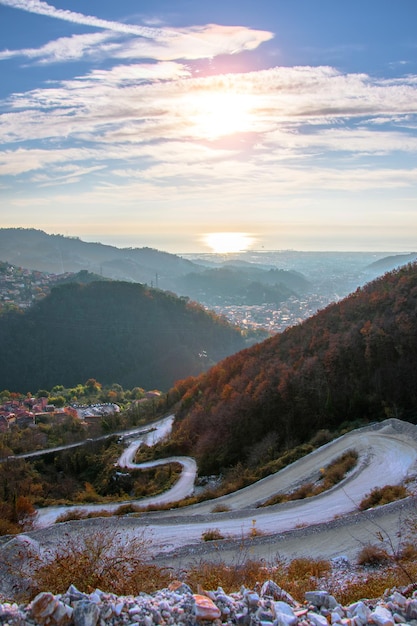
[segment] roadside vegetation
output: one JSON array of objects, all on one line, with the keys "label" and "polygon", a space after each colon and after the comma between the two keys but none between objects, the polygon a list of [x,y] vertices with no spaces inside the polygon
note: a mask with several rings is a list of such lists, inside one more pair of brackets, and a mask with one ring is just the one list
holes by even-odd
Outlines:
[{"label": "roadside vegetation", "polygon": [[26,458],[9,457],[0,462],[0,535],[13,534],[30,530],[38,507],[57,505],[79,505],[93,503],[123,502],[159,494],[167,490],[177,481],[181,471],[181,465],[173,463],[144,470],[125,470],[117,467],[117,461],[123,448],[117,436],[110,436],[104,439],[86,441],[84,445],[64,450],[46,453],[36,457]]},{"label": "roadside vegetation", "polygon": [[[166,508],[179,508],[204,501],[214,499],[232,493],[284,468],[288,465],[302,458],[325,443],[330,441],[351,430],[347,425],[343,424],[340,430],[332,432],[325,430],[318,431],[310,441],[286,450],[274,459],[269,461],[266,453],[267,461],[258,459],[256,465],[246,466],[241,463],[227,469],[216,487],[209,487],[199,494],[191,496],[178,502],[169,503]],[[302,487],[297,495],[290,499],[300,499],[309,495],[317,495],[312,491],[317,489],[317,493],[326,490],[341,480],[355,465],[357,461],[357,453],[352,449],[322,470],[319,476],[317,485],[310,484],[306,487]],[[139,450],[135,460],[140,462],[172,455],[176,452],[170,441],[157,443],[152,449],[142,446]],[[285,500],[280,493],[263,506],[265,506]],[[220,508],[214,507],[212,512],[221,512],[225,510],[222,504]],[[155,510],[151,504],[146,510]],[[356,429],[359,423],[355,423]]]},{"label": "roadside vegetation", "polygon": [[359,456],[355,450],[349,450],[325,467],[320,469],[320,474],[317,481],[305,483],[290,493],[281,493],[273,496],[260,505],[262,507],[284,502],[302,499],[317,495],[329,489],[342,481],[345,477],[356,465]]},{"label": "roadside vegetation", "polygon": [[78,384],[73,387],[65,388],[61,385],[57,385],[50,390],[40,389],[33,393],[20,393],[7,390],[0,391],[0,405],[17,402],[29,408],[33,399],[45,398],[48,405],[53,406],[59,411],[66,407],[89,406],[99,404],[117,404],[119,411],[84,420],[74,416],[71,412],[46,412],[36,415],[34,423],[21,425],[11,422],[6,430],[0,433],[0,459],[13,455],[74,443],[143,425],[160,416],[166,409],[169,396],[158,391],[147,392],[142,388],[125,389],[119,384],[104,386],[94,378],[90,378],[83,384]]},{"label": "roadside vegetation", "polygon": [[[78,505],[96,503],[120,502],[122,507],[115,514],[139,513],[144,510],[181,507],[230,493],[288,465],[339,434],[321,430],[309,442],[287,450],[277,458],[270,460],[270,454],[263,454],[255,446],[253,459],[249,467],[239,464],[227,470],[217,486],[177,503],[171,503],[165,507],[141,506],[137,504],[125,504],[130,500],[156,495],[170,488],[179,477],[180,466],[172,464],[146,470],[121,470],[115,466],[123,448],[118,436],[110,434],[150,423],[163,415],[167,404],[173,400],[163,393],[147,400],[144,389],[123,390],[119,384],[107,389],[94,379],[89,379],[85,384],[69,389],[57,386],[50,391],[38,390],[36,396],[48,398],[48,402],[57,402],[58,395],[62,398],[58,403],[63,404],[75,400],[80,404],[95,404],[105,400],[115,402],[123,408],[120,412],[93,419],[86,422],[69,415],[60,416],[44,414],[37,419],[36,425],[23,428],[13,425],[5,432],[0,434],[0,479],[0,535],[13,534],[31,529],[37,507],[58,505]],[[152,447],[143,444],[136,453],[136,463],[173,454],[169,441]],[[82,446],[58,452],[47,453],[35,458],[14,458],[17,454],[78,442],[85,442]],[[77,508],[66,513],[60,521],[110,514],[103,511],[86,514]],[[7,391],[0,392],[0,401],[18,397]],[[265,441],[262,445],[263,450],[269,443]],[[105,439],[95,440],[105,434]]]},{"label": "roadside vegetation", "polygon": [[[96,531],[87,535],[79,534],[65,537],[55,552],[50,550],[41,554],[28,545],[13,553],[5,563],[8,574],[26,584],[19,597],[18,601],[28,601],[41,591],[49,591],[56,594],[65,592],[72,583],[81,591],[92,593],[96,588],[121,595],[151,593],[167,586],[176,579],[185,582],[196,592],[200,589],[211,590],[221,586],[227,594],[243,586],[252,589],[270,578],[298,601],[303,602],[305,592],[317,588],[324,588],[334,595],[339,602],[346,604],[365,598],[373,598],[383,595],[385,589],[412,584],[417,578],[417,554],[416,550],[417,526],[414,518],[400,522],[400,532],[394,538],[382,532],[375,525],[375,545],[358,546],[358,563],[353,563],[354,571],[341,582],[340,577],[332,569],[332,564],[327,560],[303,558],[287,561],[278,557],[268,562],[252,558],[250,546],[243,542],[232,563],[225,563],[220,556],[212,562],[203,560],[195,561],[180,569],[163,567],[155,563],[150,556],[152,544],[145,532],[127,542],[117,530]],[[221,533],[212,528],[202,540],[222,541]]]},{"label": "roadside vegetation", "polygon": [[[109,403],[115,403],[120,407],[120,411],[84,420],[67,413],[38,413],[34,422],[21,425],[12,421],[4,432],[0,432],[0,536],[30,530],[36,513],[36,507],[130,500],[159,494],[172,486],[179,477],[180,466],[174,464],[147,470],[119,471],[115,464],[123,448],[117,436],[110,435],[147,424],[164,414],[168,395],[154,391],[150,393],[138,387],[126,391],[118,383],[106,387],[92,378],[69,389],[57,384],[52,390],[39,389],[34,395],[30,392],[23,394],[6,390],[0,391],[0,404],[18,403],[24,406],[27,400],[31,404],[33,398],[45,398],[48,404],[58,408],[71,405],[86,406]],[[80,442],[78,447],[31,458],[17,458],[18,455]]]},{"label": "roadside vegetation", "polygon": [[360,510],[366,510],[378,506],[384,505],[394,501],[399,500],[411,495],[405,486],[401,485],[386,485],[386,486],[374,489],[362,499],[359,505]]},{"label": "roadside vegetation", "polygon": [[215,365],[206,373],[176,384],[180,401],[172,436],[172,444],[177,443],[179,454],[190,455],[196,459],[201,473],[205,475],[217,474],[239,463],[248,468],[276,459],[286,451],[310,441],[320,429],[333,431],[341,430],[343,421],[353,425],[359,419],[368,424],[390,418],[397,418],[416,423],[417,400],[415,390],[415,374],[417,363],[417,264],[410,264],[393,271],[367,284],[344,299],[327,307],[301,323],[286,329],[263,342],[233,355]]}]

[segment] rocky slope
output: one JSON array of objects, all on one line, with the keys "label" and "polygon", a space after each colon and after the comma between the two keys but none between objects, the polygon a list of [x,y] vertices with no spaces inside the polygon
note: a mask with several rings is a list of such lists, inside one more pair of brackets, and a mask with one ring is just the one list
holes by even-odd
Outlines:
[{"label": "rocky slope", "polygon": [[152,594],[142,594],[138,596],[117,596],[97,590],[89,594],[81,593],[72,585],[64,595],[55,596],[48,592],[39,593],[30,604],[19,606],[15,603],[0,604],[0,619],[3,624],[17,625],[66,626],[93,626],[139,624],[143,626],[166,625],[188,626],[204,623],[212,623],[216,626],[238,624],[245,626],[257,625],[292,626],[327,626],[331,624],[345,626],[393,626],[397,623],[414,623],[417,618],[417,592],[411,593],[413,586],[386,592],[383,598],[362,600],[343,607],[333,595],[324,590],[314,590],[306,593],[304,603],[296,602],[292,597],[270,579],[256,589],[243,588],[227,595],[220,586],[216,591],[194,593],[186,584],[176,581],[167,588]]}]

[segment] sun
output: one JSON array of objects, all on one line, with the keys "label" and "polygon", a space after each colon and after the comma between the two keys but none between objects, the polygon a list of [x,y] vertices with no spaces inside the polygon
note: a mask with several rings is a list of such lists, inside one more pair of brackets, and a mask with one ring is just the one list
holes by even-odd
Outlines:
[{"label": "sun", "polygon": [[212,250],[212,252],[220,254],[235,253],[247,250],[255,242],[255,238],[251,235],[247,233],[237,232],[215,232],[205,234],[203,238],[204,243]]},{"label": "sun", "polygon": [[244,94],[225,91],[207,91],[187,97],[186,110],[182,112],[187,116],[190,130],[196,136],[214,140],[224,136],[253,130],[254,118],[254,104],[253,97],[249,94]]}]

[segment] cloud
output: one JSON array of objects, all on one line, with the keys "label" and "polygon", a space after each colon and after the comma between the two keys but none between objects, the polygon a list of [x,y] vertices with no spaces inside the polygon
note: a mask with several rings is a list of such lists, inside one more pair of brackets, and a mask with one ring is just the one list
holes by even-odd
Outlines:
[{"label": "cloud", "polygon": [[82,58],[108,56],[116,45],[110,42],[115,39],[115,34],[107,31],[103,33],[92,33],[60,38],[50,42],[38,48],[30,48],[15,50],[8,50],[0,51],[0,60],[5,60],[13,58],[24,57],[30,60],[36,60],[41,64],[45,64],[72,61]]},{"label": "cloud", "polygon": [[49,171],[35,175],[31,179],[32,182],[39,183],[40,188],[41,187],[55,186],[59,184],[73,184],[79,182],[82,178],[100,170],[105,166],[83,167],[71,164],[60,167],[55,166],[52,172]]},{"label": "cloud", "polygon": [[[51,168],[61,164],[70,164],[76,161],[91,161],[92,158],[99,159],[99,154],[97,150],[89,150],[85,148],[57,149],[53,150],[49,149],[31,149],[19,148],[14,151],[4,151],[0,152],[0,175],[16,175],[41,170],[47,166],[49,172]],[[101,159],[104,160],[104,154]]]},{"label": "cloud", "polygon": [[125,24],[118,22],[110,21],[72,11],[66,10],[58,9],[41,0],[0,0],[0,4],[32,13],[46,16],[51,18],[55,18],[69,22],[121,33],[126,33],[153,39],[162,39],[169,38],[172,34],[167,30]]},{"label": "cloud", "polygon": [[261,159],[265,161],[273,161],[282,153],[282,158],[326,154],[332,152],[352,153],[356,155],[385,155],[395,151],[413,153],[417,153],[417,137],[403,132],[399,132],[392,129],[384,131],[376,131],[369,128],[362,128],[359,122],[359,127],[342,128],[338,127],[327,129],[321,126],[315,128],[314,132],[302,133],[294,130],[294,125],[290,125],[287,129],[283,127],[268,134],[265,142],[258,144]]},{"label": "cloud", "polygon": [[244,51],[253,50],[274,36],[271,32],[239,26],[224,26],[213,24],[176,29],[169,28],[161,29],[139,26],[104,20],[95,17],[56,8],[40,0],[0,0],[0,4],[42,15],[92,27],[104,29],[105,33],[86,34],[60,38],[41,47],[16,50],[5,50],[0,53],[0,61],[20,56],[35,60],[42,64],[70,61],[92,57],[127,59],[145,58],[163,61],[179,59],[192,60],[210,58],[223,54],[234,54]]},{"label": "cloud", "polygon": [[[166,63],[121,65],[109,70],[95,70],[78,78],[13,96],[2,105],[5,112],[0,121],[0,140],[4,143],[28,141],[84,139],[98,144],[116,140],[141,143],[172,140],[209,141],[211,137],[203,118],[208,117],[212,126],[216,124],[216,114],[223,134],[227,135],[228,126],[220,123],[232,96],[237,115],[240,105],[248,108],[238,131],[258,135],[260,143],[271,145],[281,139],[283,130],[287,129],[287,147],[299,150],[304,142],[305,147],[337,145],[337,133],[342,143],[349,136],[352,149],[362,141],[360,132],[340,131],[339,126],[357,120],[364,126],[375,118],[396,119],[402,115],[404,150],[413,149],[414,140],[406,141],[407,123],[412,130],[417,112],[417,84],[413,77],[407,77],[401,83],[376,80],[361,74],[342,75],[332,68],[322,67],[274,68],[257,72],[199,78],[191,78],[189,67],[179,63]],[[370,151],[383,149],[380,135],[375,132],[369,145]],[[314,124],[334,128],[333,134],[314,131]],[[215,111],[211,110],[213,93],[218,97]],[[401,149],[400,138],[397,134],[394,149]],[[365,140],[370,140],[370,126]]]},{"label": "cloud", "polygon": [[[392,167],[388,159],[392,153],[416,153],[417,79],[412,75],[396,81],[379,80],[362,74],[343,74],[330,67],[275,67],[263,71],[195,78],[186,62],[161,61],[152,63],[119,64],[109,69],[95,69],[78,77],[12,96],[1,104],[4,112],[0,119],[0,139],[5,149],[0,155],[0,173],[30,184],[31,190],[44,186],[71,184],[83,180],[89,185],[97,202],[105,192],[116,202],[117,195],[128,203],[130,198],[160,198],[180,191],[182,198],[215,203],[215,195],[246,204],[245,197],[270,203],[268,198],[299,197],[321,190],[352,192],[386,189],[411,189],[416,172],[411,168]],[[238,126],[225,121],[226,111]],[[103,36],[98,43],[112,43]],[[213,135],[213,126],[222,132]],[[82,45],[93,45],[86,38]]]}]

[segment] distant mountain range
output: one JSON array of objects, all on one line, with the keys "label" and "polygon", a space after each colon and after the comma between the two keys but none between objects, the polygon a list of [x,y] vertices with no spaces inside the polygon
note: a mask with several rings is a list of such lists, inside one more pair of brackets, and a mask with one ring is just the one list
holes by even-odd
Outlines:
[{"label": "distant mountain range", "polygon": [[196,270],[199,266],[178,256],[148,248],[119,248],[99,243],[84,242],[77,238],[58,235],[50,235],[38,229],[2,228],[0,232],[0,260],[26,268],[59,274],[84,270],[114,279],[138,282],[166,290],[173,288],[178,277]]},{"label": "distant mountain range", "polygon": [[93,378],[104,384],[118,383],[127,388],[139,387],[166,390],[179,379],[199,374],[221,359],[244,348],[248,344],[239,329],[230,325],[226,320],[204,310],[201,306],[186,299],[138,284],[116,281],[102,281],[83,284],[72,282],[54,287],[49,294],[25,311],[11,311],[0,316],[0,344],[3,348],[0,363],[0,389],[24,392],[35,392],[41,388],[50,389],[59,383],[69,387]]},{"label": "distant mountain range", "polygon": [[236,262],[232,263],[216,264],[215,268],[187,260],[179,256],[148,248],[119,248],[99,243],[84,242],[77,238],[58,235],[50,235],[37,229],[3,228],[0,232],[0,260],[20,267],[58,274],[70,272],[79,273],[82,269],[111,279],[137,282],[192,298],[207,305],[223,303],[243,304],[280,303],[292,295],[304,293],[309,287],[309,283],[300,272],[271,268],[265,269],[254,264]]},{"label": "distant mountain range", "polygon": [[280,304],[290,297],[306,292],[310,284],[302,274],[294,271],[273,269],[265,270],[256,266],[238,265],[233,265],[229,263],[214,269],[207,269],[203,271],[189,273],[177,280],[179,291],[198,301],[211,305],[215,305],[220,303],[227,304],[251,305],[267,303],[274,304]]},{"label": "distant mountain range", "polygon": [[286,450],[306,442],[320,430],[348,428],[364,421],[378,421],[392,416],[417,423],[417,264],[413,263],[396,270],[368,284],[340,302],[331,305],[297,326],[227,358],[196,379],[185,381],[175,390],[182,403],[176,414],[173,437],[178,446],[176,452],[196,456],[201,474],[218,473],[231,466],[248,467],[277,458]]},{"label": "distant mountain range", "polygon": [[375,274],[375,276],[380,275],[383,273],[391,271],[399,267],[415,261],[417,260],[417,252],[413,252],[406,254],[400,254],[388,256],[378,260],[368,265],[365,269],[368,273],[371,272]]}]

